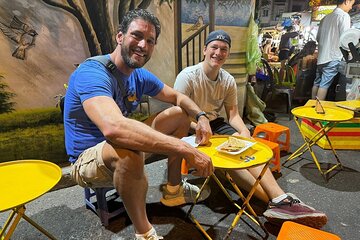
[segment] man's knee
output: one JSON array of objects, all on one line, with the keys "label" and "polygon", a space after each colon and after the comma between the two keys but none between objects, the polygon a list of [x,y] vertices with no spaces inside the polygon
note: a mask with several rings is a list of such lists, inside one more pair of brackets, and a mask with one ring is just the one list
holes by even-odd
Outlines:
[{"label": "man's knee", "polygon": [[141,152],[124,149],[118,149],[120,150],[116,150],[117,154],[117,155],[113,161],[112,165],[114,169],[114,173],[117,175],[122,175],[119,177],[129,177],[139,179],[144,177],[144,156],[140,153]]},{"label": "man's knee", "polygon": [[190,120],[188,115],[187,112],[180,107],[176,106],[166,109],[158,114],[157,115],[151,125],[151,127],[165,134],[177,136],[181,132],[185,134],[187,134],[187,133],[190,128]]},{"label": "man's knee", "polygon": [[180,119],[180,121],[183,117],[183,120],[188,121],[189,121],[189,117],[186,111],[180,107],[178,106],[174,106],[172,107],[165,110],[164,109],[164,113],[166,110],[166,116],[167,114],[169,118],[173,118]]}]

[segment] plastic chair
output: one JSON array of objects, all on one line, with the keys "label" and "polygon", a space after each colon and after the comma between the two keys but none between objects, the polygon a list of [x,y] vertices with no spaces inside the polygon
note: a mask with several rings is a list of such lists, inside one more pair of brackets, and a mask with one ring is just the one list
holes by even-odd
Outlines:
[{"label": "plastic chair", "polygon": [[111,201],[119,197],[114,188],[110,187],[111,188],[98,188],[94,189],[88,188],[84,188],[85,200],[85,202],[86,208],[91,210],[96,213],[99,217],[101,221],[102,225],[107,226],[109,225],[109,221],[110,219],[123,213],[125,210],[124,206],[123,206],[113,209],[109,205]]},{"label": "plastic chair", "polygon": [[266,59],[262,58],[261,60],[262,68],[268,78],[264,79],[264,87],[261,94],[261,98],[264,102],[268,102],[269,98],[269,93],[272,99],[274,95],[281,94],[287,94],[287,112],[289,115],[289,119],[291,120],[292,99],[294,94],[295,78],[294,72],[291,66],[287,65],[285,75],[285,79],[283,82],[279,81],[279,71],[276,66],[272,68]]},{"label": "plastic chair", "polygon": [[283,223],[283,224],[277,237],[277,240],[340,240],[342,239],[338,236],[334,234],[317,229],[309,227],[304,225],[289,221],[287,221]]},{"label": "plastic chair", "polygon": [[280,153],[280,149],[279,144],[274,142],[268,141],[264,139],[256,137],[254,137],[255,140],[261,142],[265,144],[269,147],[270,147],[273,152],[273,157],[271,160],[271,162],[274,166],[270,168],[272,170],[270,171],[275,171],[279,173],[280,173],[281,169]]},{"label": "plastic chair", "polygon": [[294,71],[291,66],[286,65],[285,80],[281,82],[279,79],[279,71],[275,68],[273,69],[274,75],[273,73],[274,77],[275,84],[273,85],[273,89],[272,93],[275,94],[286,94],[287,98],[287,112],[289,116],[289,120],[291,120],[291,116],[292,102],[295,89],[295,78]]},{"label": "plastic chair", "polygon": [[[253,137],[259,137],[260,132],[261,133],[265,133],[265,135],[264,139],[273,142],[278,143],[280,147],[280,150],[283,151],[289,152],[290,148],[290,132],[289,128],[278,124],[269,122],[270,123],[259,124],[261,125],[256,126],[255,131],[254,129]],[[286,136],[285,142],[279,139],[281,135],[285,134]]]}]

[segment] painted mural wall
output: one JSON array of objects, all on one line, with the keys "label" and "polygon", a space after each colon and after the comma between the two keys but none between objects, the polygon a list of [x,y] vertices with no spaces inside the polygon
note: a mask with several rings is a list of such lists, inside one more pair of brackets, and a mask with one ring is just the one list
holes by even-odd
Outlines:
[{"label": "painted mural wall", "polygon": [[[214,1],[215,17],[215,29],[222,29],[229,33],[232,39],[232,45],[231,52],[241,52],[245,51],[247,36],[247,27],[249,23],[250,14],[254,11],[254,7],[255,1],[251,0],[236,0],[234,1]],[[209,1],[190,1],[182,0],[182,10],[181,14],[182,30],[182,40],[186,39],[202,26],[210,23],[209,14]]]},{"label": "painted mural wall", "polygon": [[[74,68],[74,64],[78,63],[89,55],[88,51],[79,27],[79,23],[68,13],[49,7],[41,1],[12,1],[0,0],[0,19],[2,32],[0,32],[0,72],[3,76],[11,91],[15,93],[16,109],[24,109],[36,107],[54,106],[56,102],[54,96],[64,92],[63,84],[67,82],[67,77]],[[24,24],[25,29],[21,30],[16,29],[11,23],[15,17]],[[22,56],[23,59],[12,56],[18,47],[24,48]],[[28,33],[29,29],[35,31],[37,35],[33,36]],[[20,38],[18,43],[11,38]]]},{"label": "painted mural wall", "polygon": [[[75,66],[91,55],[81,24],[72,14],[60,8],[51,6],[40,0],[16,0],[12,1],[0,0],[0,74],[4,76],[4,81],[9,86],[9,90],[17,95],[12,101],[16,102],[15,110],[55,106],[57,101],[54,96],[65,93],[64,86]],[[154,1],[150,1],[148,9],[159,17],[162,27],[162,31],[153,57],[146,66],[165,82],[171,84],[175,79],[174,46],[174,39],[173,35],[174,27],[173,9],[166,4],[159,5]],[[114,29],[118,27],[115,11],[119,1],[108,0],[109,11]]]},{"label": "painted mural wall", "polygon": [[[76,1],[46,0],[0,0],[0,74],[4,76],[3,80],[9,86],[9,90],[17,95],[12,101],[16,102],[15,110],[55,106],[57,101],[54,96],[65,93],[64,85],[74,68],[85,59],[94,54],[94,47],[89,49],[89,37],[92,33],[85,34],[83,23],[68,10],[74,7],[62,8],[44,3],[51,2],[61,4],[76,3],[86,21],[91,21],[87,9],[83,0]],[[174,1],[168,1],[161,5],[159,0],[151,1],[130,1],[110,0],[105,1],[109,18],[109,26],[115,34],[118,24],[119,11],[124,11],[117,6],[129,6],[129,2],[141,3],[148,2],[147,9],[152,12],[160,19],[162,30],[152,58],[145,66],[167,84],[173,86],[176,75],[175,58],[176,54],[175,33],[176,29],[174,17],[175,7]],[[229,6],[216,6],[216,28],[223,28],[230,33],[233,41],[233,49],[245,50],[246,42],[246,31],[250,12],[253,7],[253,0],[227,1],[230,2],[240,2],[237,7]],[[191,5],[190,1],[182,0],[183,7],[182,16],[184,20],[182,28],[183,38],[192,32],[185,29],[194,24],[194,19],[205,12],[208,6],[199,1]],[[204,14],[204,22],[208,16]],[[216,5],[221,1],[215,1]]]}]

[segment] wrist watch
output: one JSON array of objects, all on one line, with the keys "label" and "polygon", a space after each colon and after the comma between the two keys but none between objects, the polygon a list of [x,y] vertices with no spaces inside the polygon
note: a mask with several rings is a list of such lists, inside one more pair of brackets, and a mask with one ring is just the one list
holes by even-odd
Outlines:
[{"label": "wrist watch", "polygon": [[202,111],[198,113],[195,118],[196,120],[197,122],[201,116],[204,116],[209,119],[204,111]]}]

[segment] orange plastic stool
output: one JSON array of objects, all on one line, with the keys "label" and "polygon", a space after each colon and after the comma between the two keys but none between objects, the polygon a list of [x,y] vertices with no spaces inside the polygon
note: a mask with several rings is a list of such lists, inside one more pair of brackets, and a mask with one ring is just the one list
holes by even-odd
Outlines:
[{"label": "orange plastic stool", "polygon": [[342,239],[338,236],[334,234],[317,229],[309,227],[304,225],[289,221],[287,221],[283,223],[283,224],[277,237],[277,240],[331,240],[340,240]]},{"label": "orange plastic stool", "polygon": [[[290,148],[290,132],[289,128],[281,125],[270,122],[268,123],[261,124],[257,126],[256,127],[252,136],[256,138],[259,133],[265,133],[266,135],[264,139],[268,140],[269,141],[279,143],[280,147],[281,152],[283,150],[289,152]],[[282,134],[286,134],[286,140],[284,141],[279,140],[279,138]]]},{"label": "orange plastic stool", "polygon": [[185,159],[182,159],[181,170],[181,174],[186,175],[188,174],[188,169],[189,171],[187,163]]},{"label": "orange plastic stool", "polygon": [[281,169],[280,152],[280,148],[278,143],[272,142],[261,138],[255,137],[254,138],[255,140],[261,142],[265,144],[269,147],[270,147],[273,152],[273,157],[271,161],[272,165],[273,163],[274,165],[275,166],[271,167],[271,171],[276,171],[280,173]]}]

